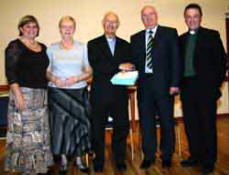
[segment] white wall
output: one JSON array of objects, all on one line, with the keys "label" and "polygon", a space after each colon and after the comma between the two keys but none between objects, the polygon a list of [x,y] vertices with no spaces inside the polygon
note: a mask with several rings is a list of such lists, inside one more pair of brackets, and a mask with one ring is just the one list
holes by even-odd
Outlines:
[{"label": "white wall", "polygon": [[[4,75],[4,50],[10,40],[14,39],[18,36],[17,25],[20,18],[27,14],[31,14],[37,17],[41,27],[40,35],[38,39],[48,45],[53,42],[59,40],[59,36],[57,24],[60,18],[65,15],[71,15],[77,20],[77,30],[75,36],[78,39],[85,42],[103,33],[101,22],[104,13],[111,10],[115,12],[119,15],[121,21],[121,25],[118,31],[119,36],[129,40],[130,35],[144,28],[140,19],[140,10],[143,5],[148,4],[152,4],[157,8],[159,15],[159,23],[177,28],[179,33],[183,33],[186,29],[183,18],[183,11],[185,6],[189,3],[194,2],[199,3],[202,7],[204,15],[203,18],[203,26],[216,29],[220,32],[225,47],[226,46],[225,33],[225,13],[229,11],[229,0],[195,0],[191,1],[187,0],[0,0],[0,49],[0,84],[6,84],[6,79]],[[223,91],[224,92],[219,111],[222,112],[229,112],[228,107],[228,91],[227,86],[224,86]],[[176,114],[179,115],[179,106],[176,105]]]}]

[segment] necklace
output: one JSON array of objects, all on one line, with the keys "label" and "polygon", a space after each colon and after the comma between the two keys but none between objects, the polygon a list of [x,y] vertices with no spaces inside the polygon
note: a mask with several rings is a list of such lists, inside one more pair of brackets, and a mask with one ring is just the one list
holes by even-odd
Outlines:
[{"label": "necklace", "polygon": [[41,51],[41,48],[38,42],[34,40],[29,40],[22,38],[19,39],[27,46],[25,47],[27,47],[33,51],[37,52]]}]

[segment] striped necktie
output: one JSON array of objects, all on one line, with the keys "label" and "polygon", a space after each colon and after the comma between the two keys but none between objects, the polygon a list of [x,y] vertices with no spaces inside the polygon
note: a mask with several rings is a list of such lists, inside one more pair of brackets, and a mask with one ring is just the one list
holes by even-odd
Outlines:
[{"label": "striped necktie", "polygon": [[148,42],[147,42],[146,57],[146,64],[147,68],[152,70],[153,68],[152,60],[153,58],[152,52],[154,39],[153,36],[153,31],[150,30],[149,33]]}]

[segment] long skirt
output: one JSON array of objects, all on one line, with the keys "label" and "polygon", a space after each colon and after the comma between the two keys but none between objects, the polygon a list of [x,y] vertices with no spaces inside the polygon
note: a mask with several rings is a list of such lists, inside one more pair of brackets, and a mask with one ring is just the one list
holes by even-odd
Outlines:
[{"label": "long skirt", "polygon": [[50,119],[51,129],[52,151],[54,155],[58,155],[63,154],[70,156],[80,156],[90,149],[91,145],[90,144],[89,133],[90,128],[89,115],[89,108],[88,93],[86,88],[78,89],[69,89],[53,88],[49,88],[48,95],[49,93],[49,99]]},{"label": "long skirt", "polygon": [[22,87],[24,88],[20,88],[26,104],[27,110],[20,110],[16,107],[15,102],[15,98],[14,93],[10,92],[9,100],[8,113],[8,126],[6,142],[5,170],[5,171],[18,172],[18,171],[23,174],[27,174],[46,173],[49,166],[53,164],[53,159],[50,148],[50,134],[48,113],[47,98],[47,91],[44,89],[38,89],[26,88]]}]

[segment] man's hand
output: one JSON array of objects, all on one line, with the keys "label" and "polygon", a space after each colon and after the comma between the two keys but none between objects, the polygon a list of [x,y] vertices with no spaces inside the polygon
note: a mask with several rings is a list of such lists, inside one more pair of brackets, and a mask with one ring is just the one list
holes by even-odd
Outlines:
[{"label": "man's hand", "polygon": [[128,62],[129,63],[123,63],[119,65],[119,69],[123,71],[130,71],[134,70],[134,65]]},{"label": "man's hand", "polygon": [[170,87],[169,92],[170,95],[177,95],[180,91],[178,87]]}]

